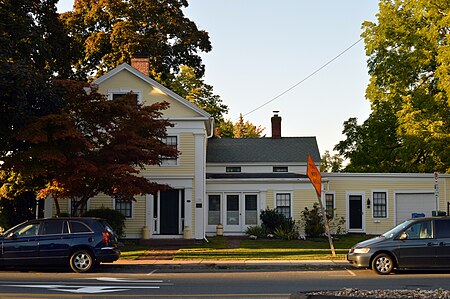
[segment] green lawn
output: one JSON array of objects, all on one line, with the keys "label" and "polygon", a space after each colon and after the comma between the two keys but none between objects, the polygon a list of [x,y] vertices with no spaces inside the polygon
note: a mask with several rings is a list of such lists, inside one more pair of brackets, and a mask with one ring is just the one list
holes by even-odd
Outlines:
[{"label": "green lawn", "polygon": [[[331,259],[332,255],[327,238],[316,240],[294,240],[290,241],[280,240],[242,240],[239,248],[229,248],[228,239],[223,237],[214,237],[207,240],[210,242],[204,242],[198,245],[189,247],[184,247],[176,252],[174,259],[179,260],[232,260],[257,259],[280,260],[284,259],[289,260],[302,260]],[[356,243],[371,237],[366,235],[347,235],[333,241],[336,253],[338,259],[344,259],[349,248]],[[129,259],[134,259],[142,255],[145,255],[145,251],[153,249],[146,246],[133,245],[122,247],[122,258]]]}]

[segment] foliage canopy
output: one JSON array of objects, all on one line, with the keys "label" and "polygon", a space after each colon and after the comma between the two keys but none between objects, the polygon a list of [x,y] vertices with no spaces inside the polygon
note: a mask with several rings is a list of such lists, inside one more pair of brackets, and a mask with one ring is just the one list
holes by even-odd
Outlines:
[{"label": "foliage canopy", "polygon": [[344,133],[348,138],[335,146],[341,155],[351,160],[346,171],[399,172],[450,172],[450,112],[450,43],[449,39],[450,29],[449,5],[447,0],[380,0],[377,22],[364,22],[362,35],[365,40],[370,79],[365,96],[370,100],[372,112],[368,120],[358,126],[355,119],[351,118],[344,125]]}]

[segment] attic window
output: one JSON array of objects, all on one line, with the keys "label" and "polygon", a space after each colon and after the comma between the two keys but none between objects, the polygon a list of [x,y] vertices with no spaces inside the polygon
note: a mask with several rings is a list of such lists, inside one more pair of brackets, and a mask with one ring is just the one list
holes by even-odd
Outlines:
[{"label": "attic window", "polygon": [[120,88],[116,88],[118,89],[109,89],[108,92],[108,98],[111,100],[115,100],[121,97],[130,93],[134,96],[135,96],[138,103],[142,103],[142,97],[143,93],[142,90],[132,89]]},{"label": "attic window", "polygon": [[241,172],[241,167],[226,167],[226,172]]},{"label": "attic window", "polygon": [[288,167],[286,166],[274,166],[273,168],[273,172],[288,172]]}]

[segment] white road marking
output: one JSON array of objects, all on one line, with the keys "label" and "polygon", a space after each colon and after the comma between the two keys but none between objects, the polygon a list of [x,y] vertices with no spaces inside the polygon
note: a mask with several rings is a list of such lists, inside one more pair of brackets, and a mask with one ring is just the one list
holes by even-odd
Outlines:
[{"label": "white road marking", "polygon": [[159,289],[159,286],[127,286],[120,288],[116,286],[78,286],[56,285],[5,285],[3,286],[16,287],[41,288],[43,288],[55,291],[75,293],[85,293],[94,294],[98,293],[117,292],[125,291],[129,289]]},{"label": "white road marking", "polygon": [[[335,275],[330,275],[328,276],[335,277],[347,277],[350,275],[346,274],[337,274]],[[348,269],[345,270],[352,276],[356,276],[356,274],[352,271]]]},{"label": "white road marking", "polygon": [[146,274],[146,275],[150,275],[154,274],[157,270],[156,269],[151,272]]},{"label": "white road marking", "polygon": [[[90,279],[101,281],[113,282],[128,283],[132,282],[133,283],[161,283],[164,281],[162,280],[136,280],[124,278],[103,277],[102,277],[99,277],[95,278],[87,278]],[[79,279],[83,279],[85,278],[81,278]]]}]

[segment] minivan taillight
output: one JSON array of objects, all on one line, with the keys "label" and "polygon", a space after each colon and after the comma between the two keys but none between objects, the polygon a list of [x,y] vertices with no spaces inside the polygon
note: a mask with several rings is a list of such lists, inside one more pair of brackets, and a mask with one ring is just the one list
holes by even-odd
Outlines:
[{"label": "minivan taillight", "polygon": [[111,236],[110,238],[110,233],[108,232],[102,232],[102,236],[103,236],[102,242],[105,244],[109,244],[110,242]]}]

